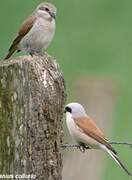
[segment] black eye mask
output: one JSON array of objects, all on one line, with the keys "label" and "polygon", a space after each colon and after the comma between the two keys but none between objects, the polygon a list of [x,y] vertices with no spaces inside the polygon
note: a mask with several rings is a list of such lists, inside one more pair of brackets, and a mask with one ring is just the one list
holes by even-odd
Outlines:
[{"label": "black eye mask", "polygon": [[72,109],[70,107],[66,106],[65,109],[64,113],[65,111],[65,113],[68,112],[72,113]]}]

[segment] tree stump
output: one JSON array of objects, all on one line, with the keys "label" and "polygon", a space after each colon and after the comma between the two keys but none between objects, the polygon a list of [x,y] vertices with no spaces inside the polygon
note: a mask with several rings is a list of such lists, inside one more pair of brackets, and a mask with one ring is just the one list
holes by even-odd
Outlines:
[{"label": "tree stump", "polygon": [[62,166],[60,150],[61,134],[62,127],[61,126],[61,120],[63,112],[63,107],[66,99],[65,90],[64,80],[61,72],[59,67],[54,58],[48,55],[47,53],[42,56],[22,56],[16,59],[8,60],[0,62],[0,175],[12,175],[13,179],[17,179],[17,175],[25,177],[24,180],[28,176],[33,179],[46,180],[61,180],[61,174]]}]

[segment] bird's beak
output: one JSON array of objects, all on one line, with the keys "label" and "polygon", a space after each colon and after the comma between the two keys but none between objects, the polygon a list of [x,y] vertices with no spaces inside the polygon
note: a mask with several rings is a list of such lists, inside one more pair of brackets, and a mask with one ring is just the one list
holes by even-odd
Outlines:
[{"label": "bird's beak", "polygon": [[64,108],[64,113],[66,113],[66,110]]},{"label": "bird's beak", "polygon": [[56,18],[56,14],[54,12],[50,12],[51,17],[55,19]]}]

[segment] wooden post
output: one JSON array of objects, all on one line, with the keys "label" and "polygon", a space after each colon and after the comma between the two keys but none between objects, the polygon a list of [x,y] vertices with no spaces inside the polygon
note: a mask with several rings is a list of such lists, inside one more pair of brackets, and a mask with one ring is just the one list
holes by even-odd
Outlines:
[{"label": "wooden post", "polygon": [[50,56],[46,54],[40,57],[36,56],[33,57],[29,56],[23,56],[16,59],[9,60],[0,62],[0,175],[12,175],[15,180],[17,175],[24,176],[32,176],[32,179],[47,180],[61,180],[61,174],[62,166],[60,150],[61,134],[61,120],[63,112],[63,108],[66,98],[65,93],[65,89],[64,80],[59,67],[54,58]]}]

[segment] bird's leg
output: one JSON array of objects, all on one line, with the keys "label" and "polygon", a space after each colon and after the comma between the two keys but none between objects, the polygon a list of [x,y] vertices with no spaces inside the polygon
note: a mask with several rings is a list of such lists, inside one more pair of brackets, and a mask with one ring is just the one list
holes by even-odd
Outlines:
[{"label": "bird's leg", "polygon": [[29,53],[32,57],[35,56],[39,56],[39,53],[38,52],[34,50],[30,50]]},{"label": "bird's leg", "polygon": [[84,153],[86,151],[84,150],[90,149],[90,147],[83,143],[79,143],[79,150]]},{"label": "bird's leg", "polygon": [[45,54],[41,53],[43,52],[37,51],[32,50],[31,52],[30,50],[30,54],[33,58],[33,56],[43,56]]},{"label": "bird's leg", "polygon": [[45,53],[41,52],[38,52],[39,57],[40,56],[44,56]]},{"label": "bird's leg", "polygon": [[33,52],[29,52],[29,53],[33,58],[33,54],[34,55],[36,54]]}]

